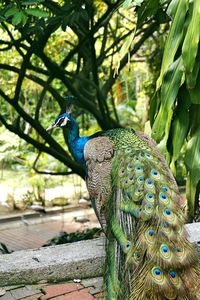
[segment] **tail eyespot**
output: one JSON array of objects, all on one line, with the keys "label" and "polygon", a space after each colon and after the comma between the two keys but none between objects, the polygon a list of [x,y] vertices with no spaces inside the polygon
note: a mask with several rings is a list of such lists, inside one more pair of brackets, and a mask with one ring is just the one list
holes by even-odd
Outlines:
[{"label": "tail eyespot", "polygon": [[127,167],[128,172],[129,171],[133,169],[133,164],[129,163]]},{"label": "tail eyespot", "polygon": [[162,244],[160,247],[160,253],[162,258],[166,260],[171,258],[172,254],[170,250],[166,244]]},{"label": "tail eyespot", "polygon": [[143,169],[142,166],[136,166],[136,168],[134,169],[138,170],[142,170]]},{"label": "tail eyespot", "polygon": [[160,195],[161,199],[166,200],[167,198],[166,194],[162,193],[160,193]]},{"label": "tail eyespot", "polygon": [[140,256],[140,252],[139,251],[135,251],[134,254],[134,258],[137,260],[139,260],[141,255]]},{"label": "tail eyespot", "polygon": [[162,185],[161,189],[166,192],[170,191],[169,190],[169,189],[166,185]]},{"label": "tail eyespot", "polygon": [[177,272],[171,271],[169,273],[172,278],[176,278],[177,274],[175,273]]},{"label": "tail eyespot", "polygon": [[146,198],[145,196],[147,202],[150,203],[154,203],[154,195],[151,193],[146,194]]},{"label": "tail eyespot", "polygon": [[152,155],[149,153],[145,153],[145,157],[148,159],[152,159]]},{"label": "tail eyespot", "polygon": [[131,248],[131,242],[130,241],[126,241],[126,242],[123,246],[123,251],[124,253],[128,253]]},{"label": "tail eyespot", "polygon": [[163,253],[167,253],[169,251],[168,248],[169,247],[163,246],[162,246],[161,250]]},{"label": "tail eyespot", "polygon": [[148,185],[152,185],[153,184],[153,180],[149,178],[149,179],[146,180],[146,182]]},{"label": "tail eyespot", "polygon": [[144,180],[143,176],[141,176],[137,178],[137,181],[140,183],[142,183]]},{"label": "tail eyespot", "polygon": [[154,230],[153,229],[149,229],[147,232],[149,236],[153,236],[154,234]]},{"label": "tail eyespot", "polygon": [[151,176],[155,181],[159,181],[161,177],[159,171],[155,169],[154,168],[151,172]]},{"label": "tail eyespot", "polygon": [[162,203],[164,205],[169,205],[170,203],[170,199],[165,193],[161,192],[159,195],[159,199],[160,203]]},{"label": "tail eyespot", "polygon": [[124,176],[126,172],[125,173],[125,169],[121,169],[120,171],[119,169],[119,176],[122,177]]},{"label": "tail eyespot", "polygon": [[158,284],[162,284],[164,282],[164,278],[165,278],[163,273],[161,269],[162,268],[157,267],[153,267],[151,271],[151,274],[153,278],[154,282],[156,282]]},{"label": "tail eyespot", "polygon": [[172,211],[169,209],[165,209],[164,212],[165,215],[168,216],[172,215]]},{"label": "tail eyespot", "polygon": [[177,273],[173,270],[169,272],[169,278],[172,283],[176,286],[180,284],[180,279]]}]

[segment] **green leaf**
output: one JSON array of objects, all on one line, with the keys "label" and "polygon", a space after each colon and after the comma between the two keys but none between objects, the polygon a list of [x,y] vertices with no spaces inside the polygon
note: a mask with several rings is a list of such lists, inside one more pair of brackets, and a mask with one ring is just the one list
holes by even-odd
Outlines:
[{"label": "green leaf", "polygon": [[194,67],[197,54],[198,50],[198,46],[200,37],[200,0],[194,0],[194,4],[190,6],[190,9],[193,9],[192,13],[192,17],[188,27],[188,29],[183,43],[182,50],[183,63],[185,68],[186,73],[192,73]]},{"label": "green leaf", "polygon": [[140,28],[146,19],[152,16],[153,15],[155,15],[159,7],[159,4],[157,0],[147,0],[146,2],[145,0],[141,7],[139,7],[138,11],[138,15],[137,28]]},{"label": "green leaf", "polygon": [[30,5],[42,3],[46,0],[25,0],[27,1],[22,1],[22,5]]},{"label": "green leaf", "polygon": [[126,39],[121,48],[119,52],[119,56],[121,60],[128,52],[132,42],[133,42],[135,35],[135,31],[134,29],[132,33],[131,31],[131,33]]},{"label": "green leaf", "polygon": [[89,21],[89,17],[87,12],[86,11],[82,9],[80,13],[81,20],[82,18],[83,20],[88,22]]},{"label": "green leaf", "polygon": [[160,75],[157,82],[157,90],[159,89],[162,83],[163,77],[174,60],[174,58],[177,52],[179,46],[183,38],[183,29],[188,8],[188,1],[186,0],[180,0],[178,4],[174,19],[173,20],[167,40],[165,46],[162,63],[160,74]]},{"label": "green leaf", "polygon": [[196,58],[196,62],[193,69],[192,73],[188,74],[186,74],[186,80],[189,93],[190,93],[191,101],[194,104],[200,104],[200,83],[199,85],[200,79],[200,48],[199,50]]},{"label": "green leaf", "polygon": [[189,211],[190,216],[193,217],[194,215],[195,205],[196,195],[196,191],[198,183],[200,180],[200,130],[200,126],[198,129],[189,141],[187,145],[187,147],[185,159],[186,166],[188,170],[189,174],[186,187],[186,192],[188,201]]},{"label": "green leaf", "polygon": [[159,102],[160,97],[158,97],[158,93],[157,92],[157,96],[155,92],[153,96],[150,100],[150,107],[149,111],[150,121],[151,127],[153,126],[154,118],[159,107],[160,101]]},{"label": "green leaf", "polygon": [[191,102],[194,104],[200,104],[200,86],[199,82],[200,78],[200,73],[197,80],[197,82],[196,86],[192,89],[189,89],[190,96],[191,98]]},{"label": "green leaf", "polygon": [[28,8],[24,11],[29,15],[31,15],[37,17],[48,17],[49,15],[49,13],[40,9],[36,8]]},{"label": "green leaf", "polygon": [[23,12],[22,11],[18,11],[20,12],[16,13],[12,19],[12,24],[14,25],[18,25],[22,22],[23,18]]},{"label": "green leaf", "polygon": [[81,14],[81,12],[79,11],[75,12],[71,15],[70,25],[72,25],[76,23],[77,22],[78,24]]},{"label": "green leaf", "polygon": [[19,9],[16,7],[14,6],[10,8],[6,11],[5,16],[7,18],[16,14],[19,13]]},{"label": "green leaf", "polygon": [[137,6],[141,6],[141,4],[145,1],[143,0],[133,0],[134,5]]},{"label": "green leaf", "polygon": [[163,142],[162,146],[165,147],[169,133],[170,126],[173,113],[173,106],[177,96],[179,88],[182,82],[183,68],[182,60],[183,59],[179,58],[171,65],[163,79],[163,83],[161,87],[160,97],[161,105],[157,116],[153,125],[152,132],[152,137],[158,142],[160,142],[163,138]]},{"label": "green leaf", "polygon": [[200,117],[200,105],[198,104],[192,104],[190,108],[190,134],[191,136],[194,135],[194,134],[198,129],[200,125],[200,121],[199,123]]},{"label": "green leaf", "polygon": [[[129,49],[131,45],[131,44],[133,41],[135,36],[136,28],[131,33],[126,39],[118,54],[118,56],[116,60],[116,63],[115,72],[117,75],[118,71],[120,65],[120,62],[125,55],[129,53]],[[128,57],[128,61],[130,58],[130,54]]]},{"label": "green leaf", "polygon": [[179,98],[177,107],[176,108],[176,115],[173,121],[172,126],[172,130],[171,134],[172,138],[172,144],[173,148],[172,161],[170,167],[175,175],[176,171],[175,163],[178,159],[181,153],[181,150],[186,138],[188,130],[189,124],[189,108],[191,104],[189,94],[185,86],[180,89],[180,91],[178,97]]},{"label": "green leaf", "polygon": [[122,9],[128,9],[131,5],[132,7],[132,2],[134,1],[131,0],[126,0],[123,2]]},{"label": "green leaf", "polygon": [[[186,76],[186,81],[188,89],[192,89],[197,85],[199,85],[200,76],[199,72],[200,68],[200,50],[199,48],[195,62],[195,64],[191,73],[187,73]],[[198,76],[198,80],[197,78]]]},{"label": "green leaf", "polygon": [[23,25],[25,25],[28,19],[28,16],[24,13],[23,12],[22,20],[23,21],[21,21]]},{"label": "green leaf", "polygon": [[6,20],[6,18],[4,16],[0,15],[0,22],[2,22]]},{"label": "green leaf", "polygon": [[126,0],[123,2],[122,9],[126,10],[127,9],[128,9],[133,6],[141,6],[141,4],[146,0]]},{"label": "green leaf", "polygon": [[66,15],[62,20],[62,30],[65,31],[67,26],[70,24],[71,16],[70,15]]},{"label": "green leaf", "polygon": [[174,18],[177,8],[179,1],[180,0],[172,0],[169,5],[166,12],[167,12],[168,16],[171,16],[169,17]]}]

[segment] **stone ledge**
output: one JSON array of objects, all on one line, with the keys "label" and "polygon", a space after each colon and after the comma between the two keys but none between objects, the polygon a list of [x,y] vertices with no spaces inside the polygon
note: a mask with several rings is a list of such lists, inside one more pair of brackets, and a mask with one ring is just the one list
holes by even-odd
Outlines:
[{"label": "stone ledge", "polygon": [[[17,251],[13,253],[0,256],[0,286],[37,283],[41,281],[54,282],[71,279],[80,279],[97,277],[102,276],[105,258],[104,247],[105,241],[102,237],[98,239],[90,240],[68,244],[28,250]],[[196,245],[200,255],[200,223],[195,223],[191,224],[187,224],[186,227],[190,237],[190,241]]]},{"label": "stone ledge", "polygon": [[88,278],[101,276],[103,268],[105,256],[103,249],[104,249],[104,238],[78,242],[74,243],[28,250],[17,251],[10,254],[0,255],[0,286],[21,284],[36,283],[42,281],[55,282],[70,279]]}]

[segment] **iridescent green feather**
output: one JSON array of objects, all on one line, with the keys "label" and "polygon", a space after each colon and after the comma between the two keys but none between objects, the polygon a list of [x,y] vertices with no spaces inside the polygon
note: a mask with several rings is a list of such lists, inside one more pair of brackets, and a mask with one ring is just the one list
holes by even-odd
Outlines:
[{"label": "iridescent green feather", "polygon": [[[187,239],[187,235],[183,227],[185,221],[184,210],[180,204],[180,198],[176,184],[164,160],[148,140],[140,138],[133,130],[117,129],[119,130],[111,130],[105,133],[112,141],[116,149],[112,165],[112,183],[113,193],[108,205],[109,214],[108,239],[115,238],[111,244],[110,241],[108,249],[112,248],[113,254],[119,256],[112,259],[112,267],[109,271],[114,272],[115,276],[108,273],[108,279],[109,291],[107,299],[128,300],[163,299],[198,299],[191,285],[189,290],[186,281],[193,282],[199,282],[200,272],[195,251]],[[118,290],[111,290],[116,286]],[[107,251],[111,254],[111,249]]]}]

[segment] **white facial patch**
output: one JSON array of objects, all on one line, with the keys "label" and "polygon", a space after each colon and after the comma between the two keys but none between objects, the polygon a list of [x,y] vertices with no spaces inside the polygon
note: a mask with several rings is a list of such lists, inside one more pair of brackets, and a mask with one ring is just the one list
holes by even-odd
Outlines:
[{"label": "white facial patch", "polygon": [[67,118],[66,116],[63,120],[63,122],[59,125],[62,126],[66,126],[69,120],[68,116]]}]

